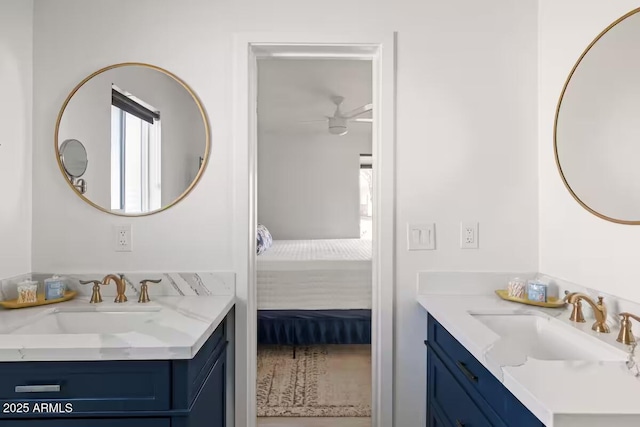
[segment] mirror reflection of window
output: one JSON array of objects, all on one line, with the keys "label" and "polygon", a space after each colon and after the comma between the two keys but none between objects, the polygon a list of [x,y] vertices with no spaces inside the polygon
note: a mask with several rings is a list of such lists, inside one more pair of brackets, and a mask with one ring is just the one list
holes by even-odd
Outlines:
[{"label": "mirror reflection of window", "polygon": [[118,90],[114,87],[112,94],[111,119],[111,209],[126,213],[140,213],[160,209],[162,205],[161,164],[161,131],[160,114],[152,107],[136,97]]}]

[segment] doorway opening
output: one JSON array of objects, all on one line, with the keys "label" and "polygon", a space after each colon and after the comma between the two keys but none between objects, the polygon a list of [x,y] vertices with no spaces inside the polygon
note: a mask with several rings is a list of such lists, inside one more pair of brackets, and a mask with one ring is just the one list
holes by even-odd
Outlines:
[{"label": "doorway opening", "polygon": [[[395,34],[317,35],[255,34],[236,34],[235,46],[236,62],[234,71],[235,83],[235,169],[235,236],[237,269],[236,340],[235,369],[236,380],[235,395],[235,421],[237,425],[255,426],[257,421],[258,312],[259,308],[258,257],[259,201],[261,185],[259,178],[259,123],[261,111],[257,111],[259,86],[259,61],[270,59],[369,61],[371,65],[372,92],[371,115],[361,117],[370,120],[372,145],[371,244],[371,307],[370,311],[371,357],[371,417],[369,422],[372,427],[391,426],[393,421],[393,320],[395,265],[395,169]],[[360,153],[356,154],[354,162],[356,202],[354,216],[357,230],[355,240],[359,240],[361,227]],[[308,120],[322,120],[326,130],[335,135],[344,134],[344,122],[309,116]],[[344,111],[356,109],[363,105],[345,106]],[[293,359],[293,348],[289,355],[291,360],[298,360],[300,353]],[[331,174],[331,170],[324,170],[324,176]]]},{"label": "doorway opening", "polygon": [[[372,157],[373,66],[371,60],[258,58],[257,99],[257,292],[257,404],[258,426],[337,425],[347,427],[371,427],[371,346],[372,270],[371,200],[373,187],[371,164],[362,166],[362,157]],[[362,231],[368,227],[370,232],[362,237]]]}]

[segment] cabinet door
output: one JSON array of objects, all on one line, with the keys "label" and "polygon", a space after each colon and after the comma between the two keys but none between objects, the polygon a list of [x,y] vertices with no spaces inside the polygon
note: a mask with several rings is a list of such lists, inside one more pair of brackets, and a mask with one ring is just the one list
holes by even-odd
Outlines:
[{"label": "cabinet door", "polygon": [[536,418],[522,403],[505,388],[503,384],[486,369],[473,355],[429,314],[428,320],[429,324],[428,329],[429,339],[425,342],[441,359],[444,364],[467,392],[477,403],[491,420],[495,417],[499,418],[505,425],[521,427],[544,427],[543,423]]},{"label": "cabinet door", "polygon": [[3,420],[1,424],[4,427],[170,427],[170,418],[128,418],[126,419],[51,419],[29,420]]},{"label": "cabinet door", "polygon": [[447,421],[449,425],[457,427],[493,427],[502,426],[503,424],[492,424],[484,415],[464,389],[458,382],[436,354],[428,346],[428,396],[430,409],[429,416],[433,419],[434,409],[442,414],[442,419]]},{"label": "cabinet door", "polygon": [[437,412],[437,411],[432,408],[429,412],[428,415],[427,423],[427,427],[447,427],[447,424],[445,424],[440,416]]},{"label": "cabinet door", "polygon": [[197,397],[189,415],[187,423],[188,427],[225,427],[226,421],[226,348],[220,355],[214,365]]},{"label": "cabinet door", "polygon": [[226,319],[218,327],[201,348],[193,359],[189,360],[177,360],[172,362],[172,409],[188,409],[192,407],[195,399],[200,391],[221,351],[226,347]]}]

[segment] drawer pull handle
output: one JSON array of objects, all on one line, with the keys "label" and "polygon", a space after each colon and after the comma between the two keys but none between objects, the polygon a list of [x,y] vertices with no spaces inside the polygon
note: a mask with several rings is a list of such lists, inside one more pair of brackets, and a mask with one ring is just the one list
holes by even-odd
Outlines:
[{"label": "drawer pull handle", "polygon": [[464,422],[463,424],[460,420],[456,419],[456,427],[464,427]]},{"label": "drawer pull handle", "polygon": [[61,391],[61,385],[22,385],[20,386],[15,386],[15,393],[36,393],[57,392]]},{"label": "drawer pull handle", "polygon": [[468,379],[474,382],[478,382],[478,377],[471,372],[462,361],[457,361],[456,364],[458,367]]}]

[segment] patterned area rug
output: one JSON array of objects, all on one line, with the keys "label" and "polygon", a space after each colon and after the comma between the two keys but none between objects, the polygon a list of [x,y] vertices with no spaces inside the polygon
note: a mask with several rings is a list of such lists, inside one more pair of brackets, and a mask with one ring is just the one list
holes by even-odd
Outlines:
[{"label": "patterned area rug", "polygon": [[371,345],[325,345],[325,346],[296,347],[296,359],[293,359],[293,349],[289,346],[259,346],[258,355],[257,411],[259,417],[272,416],[315,417],[371,417]]}]

